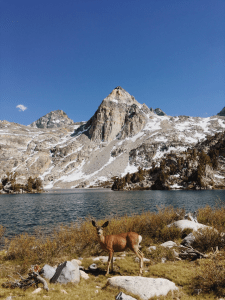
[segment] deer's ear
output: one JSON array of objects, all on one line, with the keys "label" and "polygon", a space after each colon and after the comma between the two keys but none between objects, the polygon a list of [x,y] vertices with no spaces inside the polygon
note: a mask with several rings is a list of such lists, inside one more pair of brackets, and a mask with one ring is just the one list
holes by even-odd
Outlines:
[{"label": "deer's ear", "polygon": [[102,228],[107,227],[109,223],[109,221],[106,221],[102,226]]},{"label": "deer's ear", "polygon": [[95,228],[96,226],[96,224],[94,220],[92,220],[92,224]]}]

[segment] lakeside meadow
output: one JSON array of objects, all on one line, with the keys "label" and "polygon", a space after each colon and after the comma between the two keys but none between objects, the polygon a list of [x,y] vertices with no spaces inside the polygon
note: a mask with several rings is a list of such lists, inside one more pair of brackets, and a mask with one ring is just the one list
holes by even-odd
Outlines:
[{"label": "lakeside meadow", "polygon": [[[214,299],[225,296],[225,256],[224,245],[221,241],[220,234],[225,231],[225,207],[223,203],[214,208],[207,206],[198,209],[197,214],[198,222],[215,228],[216,231],[209,228],[199,233],[194,233],[195,237],[194,248],[209,257],[192,261],[186,260],[177,260],[173,250],[162,247],[161,243],[171,240],[178,244],[190,231],[166,226],[177,220],[184,219],[185,209],[169,207],[160,208],[155,212],[149,211],[129,216],[112,216],[97,221],[99,226],[109,219],[109,225],[105,230],[105,235],[133,231],[139,233],[143,238],[141,245],[144,257],[151,260],[145,263],[143,276],[156,278],[161,277],[173,281],[180,289],[163,297],[158,297],[154,299]],[[64,261],[82,257],[82,265],[86,271],[92,262],[92,256],[107,255],[100,247],[95,229],[91,223],[92,218],[88,217],[84,220],[79,220],[69,225],[58,226],[51,235],[46,235],[40,230],[36,230],[34,235],[23,233],[10,239],[4,238],[4,227],[0,226],[0,241],[5,247],[0,253],[0,284],[6,282],[10,276],[18,279],[18,273],[24,277],[31,265],[38,264],[41,268],[46,264],[53,266]],[[107,286],[107,278],[118,275],[134,276],[138,275],[138,264],[134,261],[135,255],[129,250],[126,257],[114,263],[114,273],[106,277],[102,275],[106,270],[106,265],[101,262],[95,262],[102,272],[98,276],[90,274],[88,280],[81,279],[78,285],[69,284],[61,286],[60,284],[49,284],[50,289],[48,293],[43,290],[38,295],[32,295],[36,299],[40,299],[44,296],[50,299],[114,299],[119,290]],[[34,289],[30,288],[25,291],[18,289],[12,290],[0,287],[0,297],[4,299],[10,295],[14,296],[19,299],[29,299]],[[156,245],[156,251],[149,252],[148,247]],[[194,294],[197,289],[201,291],[199,295]],[[166,258],[166,262],[162,264],[162,258]],[[96,294],[96,286],[100,286]],[[115,256],[121,255],[117,252]],[[66,293],[62,292],[62,288]]]}]

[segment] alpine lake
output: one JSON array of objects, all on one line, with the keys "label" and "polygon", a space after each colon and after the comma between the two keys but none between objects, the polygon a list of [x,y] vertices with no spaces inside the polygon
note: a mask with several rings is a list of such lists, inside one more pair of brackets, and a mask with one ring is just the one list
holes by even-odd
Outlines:
[{"label": "alpine lake", "polygon": [[50,234],[58,225],[69,225],[74,222],[81,221],[88,217],[92,217],[98,220],[106,218],[110,216],[119,216],[136,214],[140,214],[147,211],[157,212],[158,208],[172,206],[175,208],[184,208],[187,213],[196,211],[197,209],[208,205],[212,207],[219,207],[225,204],[225,190],[209,190],[191,191],[187,190],[155,191],[151,190],[145,191],[141,191],[115,192],[108,189],[72,189],[67,190],[50,190],[44,193],[36,194],[0,195],[0,224],[6,228],[6,236],[9,237],[23,233],[33,234],[36,229],[41,229]]}]

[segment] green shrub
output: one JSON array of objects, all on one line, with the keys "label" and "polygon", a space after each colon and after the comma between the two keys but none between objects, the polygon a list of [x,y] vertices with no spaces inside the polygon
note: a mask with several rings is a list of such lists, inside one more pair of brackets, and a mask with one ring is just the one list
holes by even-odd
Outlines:
[{"label": "green shrub", "polygon": [[182,237],[182,231],[181,229],[174,226],[168,227],[166,226],[160,230],[158,230],[157,234],[158,236],[158,240],[162,242],[166,242],[166,241],[178,239]]}]

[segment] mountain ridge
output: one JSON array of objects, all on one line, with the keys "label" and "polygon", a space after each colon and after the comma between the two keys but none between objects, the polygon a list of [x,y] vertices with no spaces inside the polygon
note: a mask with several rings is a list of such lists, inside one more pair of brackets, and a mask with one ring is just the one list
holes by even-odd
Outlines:
[{"label": "mountain ridge", "polygon": [[17,172],[20,183],[25,182],[29,176],[38,177],[42,179],[45,188],[71,188],[97,186],[101,183],[109,181],[113,183],[112,177],[123,176],[129,172],[136,172],[139,168],[150,169],[153,161],[158,165],[165,155],[172,152],[179,153],[193,147],[200,141],[206,140],[207,136],[212,136],[216,133],[225,132],[225,117],[218,115],[206,118],[182,116],[172,117],[159,110],[159,115],[155,113],[153,109],[149,108],[144,104],[140,104],[133,96],[120,87],[116,87],[101,103],[93,116],[84,124],[57,122],[61,126],[41,128],[0,121],[0,152],[1,156],[0,173],[1,179],[8,171]]}]

